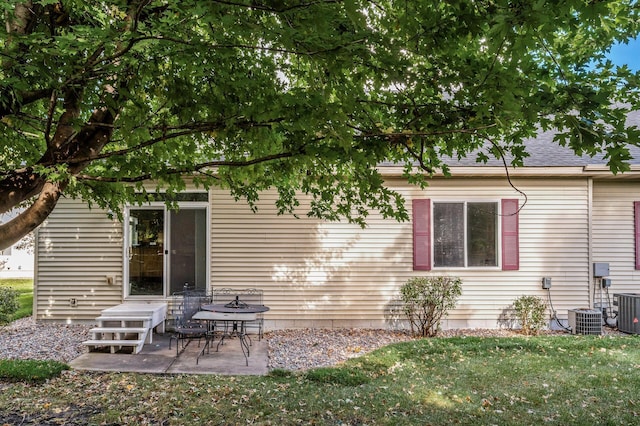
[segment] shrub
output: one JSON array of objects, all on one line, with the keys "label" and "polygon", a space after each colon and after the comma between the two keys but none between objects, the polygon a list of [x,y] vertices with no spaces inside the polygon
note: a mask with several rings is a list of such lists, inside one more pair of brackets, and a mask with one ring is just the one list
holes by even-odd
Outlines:
[{"label": "shrub", "polygon": [[449,310],[455,307],[458,298],[461,294],[462,288],[462,280],[457,277],[436,276],[432,277],[412,277],[400,289],[400,297],[403,303],[403,310],[410,323],[412,333],[427,337],[436,336],[439,330],[441,319],[446,316]]},{"label": "shrub", "polygon": [[8,323],[10,320],[12,315],[17,311],[19,307],[18,300],[18,292],[12,288],[4,287],[0,287],[0,325]]},{"label": "shrub", "polygon": [[513,305],[516,318],[520,324],[522,332],[527,335],[537,334],[546,324],[546,319],[545,315],[546,311],[546,305],[542,298],[535,296],[521,296],[514,301]]}]

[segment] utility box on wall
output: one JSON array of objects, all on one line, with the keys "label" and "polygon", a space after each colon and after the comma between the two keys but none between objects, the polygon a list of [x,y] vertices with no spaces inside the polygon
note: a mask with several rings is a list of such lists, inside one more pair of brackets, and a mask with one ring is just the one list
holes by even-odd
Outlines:
[{"label": "utility box on wall", "polygon": [[636,293],[622,293],[620,294],[614,294],[614,305],[617,304],[618,308],[617,326],[619,330],[625,333],[636,334],[640,334],[640,318],[638,317],[640,314],[640,294]]},{"label": "utility box on wall", "polygon": [[593,264],[593,276],[596,277],[608,277],[610,273],[609,268],[609,263],[597,262]]}]

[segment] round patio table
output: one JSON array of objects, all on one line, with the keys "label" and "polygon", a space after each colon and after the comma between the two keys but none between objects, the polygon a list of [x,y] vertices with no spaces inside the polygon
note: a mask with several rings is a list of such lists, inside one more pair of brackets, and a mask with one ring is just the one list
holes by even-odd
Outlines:
[{"label": "round patio table", "polygon": [[[256,318],[256,314],[268,311],[271,309],[265,305],[249,304],[242,302],[237,295],[236,298],[230,302],[225,304],[205,304],[201,305],[201,310],[212,312],[222,317],[208,317],[202,314],[202,319],[217,321],[223,321],[226,325],[231,321],[232,327],[230,332],[226,326],[221,338],[216,347],[216,351],[219,351],[219,346],[224,343],[225,338],[229,338],[235,336],[239,338],[243,355],[248,366],[249,348],[251,344],[251,340],[244,331],[244,323],[247,321],[254,321]],[[205,349],[208,351],[210,344],[210,336],[208,336],[206,343],[198,357],[204,353]]]},{"label": "round patio table", "polygon": [[227,304],[203,304],[200,309],[213,312],[226,313],[260,313],[265,312],[270,310],[270,308],[266,306],[262,305],[246,304],[242,306],[238,307],[228,307]]},{"label": "round patio table", "polygon": [[224,313],[262,313],[270,310],[270,308],[264,305],[250,304],[241,301],[237,295],[236,298],[228,303],[222,304],[223,303],[213,304],[205,304],[201,305],[201,309],[208,311]]}]

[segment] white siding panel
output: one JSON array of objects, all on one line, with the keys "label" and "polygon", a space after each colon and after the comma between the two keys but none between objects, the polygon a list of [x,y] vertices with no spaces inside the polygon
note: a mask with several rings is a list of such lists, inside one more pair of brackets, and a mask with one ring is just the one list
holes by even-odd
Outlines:
[{"label": "white siding panel", "polygon": [[[589,305],[588,228],[588,187],[586,179],[559,179],[555,180],[522,180],[514,182],[529,198],[520,215],[520,271],[502,271],[498,268],[480,268],[441,270],[421,272],[412,270],[412,224],[383,219],[372,212],[366,229],[344,223],[328,223],[306,217],[302,209],[298,219],[288,216],[277,216],[273,202],[275,194],[264,194],[255,214],[242,202],[237,203],[220,190],[212,193],[211,277],[213,286],[255,286],[265,289],[265,302],[272,307],[265,317],[274,326],[298,326],[355,325],[390,326],[393,321],[389,313],[400,286],[411,276],[443,274],[460,276],[464,282],[462,298],[444,326],[499,326],[498,320],[516,297],[527,293],[547,297],[540,284],[542,276],[553,277],[552,300],[560,317],[566,318],[566,309]],[[405,194],[408,208],[412,199],[498,201],[502,198],[524,198],[503,180],[475,179],[471,188],[469,179],[434,180],[424,192],[397,179],[388,183]]]},{"label": "white siding panel", "polygon": [[[289,215],[277,216],[274,204],[276,193],[264,193],[256,214],[243,202],[236,202],[223,190],[211,191],[211,252],[210,267],[212,287],[259,287],[265,290],[265,302],[272,309],[264,315],[269,328],[341,326],[393,327],[398,323],[393,311],[400,286],[412,276],[445,274],[460,276],[463,281],[463,294],[456,309],[452,312],[443,327],[496,327],[516,297],[532,294],[546,298],[547,294],[540,286],[544,276],[553,278],[551,293],[553,304],[561,318],[566,318],[568,308],[589,306],[590,267],[589,262],[589,186],[586,179],[518,179],[513,182],[528,198],[520,214],[520,270],[503,272],[500,268],[439,269],[413,272],[412,222],[387,221],[372,211],[366,230],[344,222],[334,223],[308,218],[304,206],[299,209],[299,219]],[[39,319],[92,320],[100,310],[122,302],[122,225],[107,219],[103,211],[89,209],[80,201],[63,200],[39,232],[38,246],[36,314]],[[408,209],[413,198],[429,198],[435,201],[498,201],[503,198],[517,198],[523,203],[525,198],[503,179],[452,179],[434,179],[426,190],[407,185],[403,180],[389,180],[388,184],[405,195]],[[613,208],[620,218],[604,227],[594,227],[594,236],[625,235],[630,224],[619,224],[628,214]],[[616,238],[616,244],[607,246],[608,253],[624,252],[633,241]],[[116,285],[106,285],[106,275],[116,275]],[[79,301],[74,309],[68,305],[71,297]],[[632,251],[625,262],[634,260]]]},{"label": "white siding panel", "polygon": [[[35,274],[36,280],[35,315],[38,320],[78,321],[93,320],[101,310],[122,302],[122,225],[116,221],[109,220],[105,212],[98,209],[89,210],[84,202],[77,200],[62,199],[46,222],[39,228],[37,242],[38,259]],[[107,284],[106,276],[115,276],[116,282],[112,285]],[[75,299],[77,303],[76,307],[71,306],[70,299]]]},{"label": "white siding panel", "polygon": [[[640,271],[635,270],[634,215],[633,201],[640,201],[640,184],[636,182],[595,182],[593,192],[593,262],[609,262],[612,285],[609,289],[609,293],[612,298],[614,293],[640,293]],[[596,301],[599,301],[600,289],[596,287],[595,294]]]}]

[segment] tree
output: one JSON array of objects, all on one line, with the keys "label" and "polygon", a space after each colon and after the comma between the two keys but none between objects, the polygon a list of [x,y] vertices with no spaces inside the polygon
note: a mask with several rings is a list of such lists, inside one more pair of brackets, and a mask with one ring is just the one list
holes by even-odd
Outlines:
[{"label": "tree", "polygon": [[603,57],[611,44],[638,35],[638,7],[623,1],[571,1],[556,3],[502,0],[434,2],[339,0],[126,0],[101,1],[5,0],[0,7],[5,21],[0,44],[0,214],[18,206],[26,209],[9,223],[0,226],[0,248],[7,247],[38,226],[50,214],[61,196],[80,197],[88,203],[119,212],[124,204],[145,202],[144,181],[171,193],[184,189],[186,178],[203,187],[218,185],[253,205],[262,189],[278,188],[280,213],[291,212],[297,203],[296,194],[312,195],[310,215],[335,220],[342,218],[363,224],[370,209],[377,209],[386,217],[407,218],[402,197],[386,188],[375,166],[384,161],[401,163],[412,183],[423,184],[431,173],[447,169],[442,158],[462,156],[485,146],[481,159],[509,154],[513,165],[519,165],[527,151],[522,141],[541,129],[558,128],[558,141],[581,153],[606,152],[612,172],[625,171],[629,157],[626,144],[638,142],[638,129],[625,127],[625,114],[638,106],[637,74],[608,63]]}]

